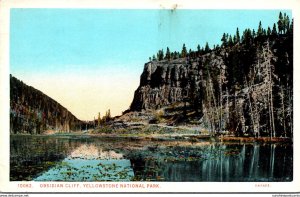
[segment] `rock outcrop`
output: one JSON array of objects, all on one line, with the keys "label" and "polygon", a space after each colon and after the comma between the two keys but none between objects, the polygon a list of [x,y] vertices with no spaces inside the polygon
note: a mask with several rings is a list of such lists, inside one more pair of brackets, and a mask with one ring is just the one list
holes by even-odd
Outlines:
[{"label": "rock outcrop", "polygon": [[11,75],[10,76],[10,133],[14,134],[17,133],[40,134],[45,133],[43,132],[51,130],[54,132],[69,132],[79,130],[81,126],[82,122],[79,120],[70,112],[64,107],[57,102],[40,91],[32,87],[25,84],[21,81]]},{"label": "rock outcrop", "polygon": [[292,102],[293,88],[293,40],[292,35],[268,36],[256,38],[250,43],[239,43],[229,47],[224,47],[216,49],[204,54],[171,60],[151,61],[145,64],[143,72],[140,79],[140,84],[134,95],[134,98],[130,107],[130,111],[139,111],[149,109],[158,109],[179,102],[188,102],[196,111],[200,111],[200,118],[205,126],[212,132],[217,133],[227,130],[233,132],[237,135],[244,135],[246,134],[258,136],[264,135],[271,136],[292,136],[293,129],[292,116],[293,106]]},{"label": "rock outcrop", "polygon": [[159,108],[179,101],[190,100],[192,95],[199,89],[201,81],[203,77],[203,71],[205,62],[210,61],[210,66],[223,70],[226,68],[223,58],[220,56],[218,56],[213,52],[197,58],[189,60],[189,58],[183,58],[171,61],[163,60],[165,61],[159,61],[149,62],[145,64],[144,70],[141,76],[140,84],[139,88],[135,91],[134,99],[131,105],[130,109],[134,111],[138,111],[144,109],[155,108]]}]

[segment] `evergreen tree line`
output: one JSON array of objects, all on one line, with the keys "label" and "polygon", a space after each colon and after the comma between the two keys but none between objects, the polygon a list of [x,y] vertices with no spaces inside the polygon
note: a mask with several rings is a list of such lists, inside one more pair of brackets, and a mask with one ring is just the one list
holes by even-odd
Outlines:
[{"label": "evergreen tree line", "polygon": [[[269,28],[263,29],[260,21],[257,32],[246,29],[240,38],[238,28],[234,37],[224,34],[221,47],[228,47],[226,51],[226,56],[222,57],[227,68],[213,66],[211,62],[216,59],[210,55],[203,58],[199,58],[199,67],[202,71],[202,78],[198,90],[192,89],[191,93],[190,100],[196,112],[201,112],[213,135],[217,135],[225,131],[229,131],[238,136],[248,135],[259,137],[263,136],[274,137],[293,137],[293,24],[289,19],[287,15],[280,13],[278,23],[273,25],[273,31]],[[190,83],[196,83],[196,81],[192,79]],[[235,47],[229,47],[240,43]],[[231,40],[237,43],[228,42]],[[196,84],[192,86],[196,88]]]},{"label": "evergreen tree line", "polygon": [[[206,57],[187,62],[187,65],[197,62],[199,67],[194,68],[202,75],[198,75],[191,67],[188,84],[182,86],[189,88],[188,93],[184,101],[190,103],[190,110],[189,114],[194,111],[197,117],[201,117],[201,121],[205,128],[213,135],[218,135],[227,132],[231,133],[237,136],[274,137],[293,137],[293,39],[291,35],[289,35],[273,39],[269,39],[262,43],[257,41],[251,48],[244,45],[240,45],[236,47],[225,50],[227,55],[222,57],[222,60],[214,61],[221,56],[209,54]],[[183,113],[184,118],[187,118],[186,106]]]},{"label": "evergreen tree line", "polygon": [[105,113],[105,114],[101,119],[101,115],[99,111],[97,119],[97,121],[94,117],[94,126],[100,126],[104,125],[108,122],[112,120],[110,109],[108,109]]},{"label": "evergreen tree line", "polygon": [[171,52],[168,46],[165,53],[163,49],[158,51],[156,55],[149,57],[149,61],[173,60],[174,59],[189,57],[194,58],[207,53],[213,49],[214,50],[227,47],[231,47],[237,44],[244,44],[248,46],[252,44],[256,40],[260,41],[262,39],[266,37],[274,37],[279,36],[283,34],[293,34],[293,20],[290,20],[289,16],[285,13],[280,12],[277,23],[278,24],[274,23],[272,28],[267,26],[267,29],[263,29],[261,21],[259,22],[258,29],[256,30],[248,28],[243,31],[242,35],[240,35],[239,28],[236,28],[236,32],[234,36],[227,33],[223,33],[221,40],[221,46],[217,44],[211,49],[207,41],[205,47],[201,47],[198,43],[196,52],[191,49],[187,50],[185,43],[183,44],[181,52],[175,51]]},{"label": "evergreen tree line", "polygon": [[16,133],[22,133],[39,134],[48,129],[51,130],[69,132],[72,130],[79,130],[81,121],[79,120],[65,108],[51,98],[46,95],[40,91],[35,89],[32,87],[27,85],[21,81],[11,75],[10,76],[10,132],[15,134]]}]

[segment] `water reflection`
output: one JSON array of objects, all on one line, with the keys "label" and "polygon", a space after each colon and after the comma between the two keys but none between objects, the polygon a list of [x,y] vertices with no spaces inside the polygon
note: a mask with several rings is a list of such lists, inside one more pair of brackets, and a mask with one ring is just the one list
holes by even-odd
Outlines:
[{"label": "water reflection", "polygon": [[83,159],[123,159],[123,154],[117,153],[115,151],[111,150],[106,151],[104,150],[100,147],[98,147],[92,144],[84,144],[72,151],[68,157],[70,159],[80,158]]},{"label": "water reflection", "polygon": [[75,140],[70,140],[69,138],[59,137],[55,138],[49,137],[27,136],[11,136],[10,141],[10,181],[26,180],[30,180],[39,173],[44,171],[55,165],[55,163],[62,160],[75,149],[80,146],[82,142]]},{"label": "water reflection", "polygon": [[152,180],[175,181],[212,181],[216,182],[229,181],[235,181],[239,182],[244,181],[292,181],[293,177],[292,149],[290,146],[273,144],[263,145],[256,144],[254,145],[226,145],[211,145],[205,150],[199,150],[200,155],[206,154],[205,156],[189,161],[189,157],[181,159],[180,158],[174,159],[161,160],[161,158],[147,160],[144,163],[140,162],[138,163],[144,167],[135,168],[137,174],[140,169],[144,169],[144,173],[139,174],[141,180],[151,181]]},{"label": "water reflection", "polygon": [[97,138],[78,138],[70,137],[66,138],[54,137],[35,137],[29,136],[25,138],[16,136],[11,139],[11,167],[10,176],[11,181],[18,180],[57,181],[215,181],[219,182],[226,181],[292,181],[293,177],[293,149],[291,145],[281,144],[238,144],[204,143],[200,145],[182,143],[178,142],[176,146],[164,144],[164,142],[134,141],[117,139],[112,140]]},{"label": "water reflection", "polygon": [[123,159],[123,155],[111,150],[107,151],[100,149],[94,145],[88,145],[84,144],[74,150],[69,156],[46,172],[34,179],[34,181],[130,181],[134,175],[129,160]]}]

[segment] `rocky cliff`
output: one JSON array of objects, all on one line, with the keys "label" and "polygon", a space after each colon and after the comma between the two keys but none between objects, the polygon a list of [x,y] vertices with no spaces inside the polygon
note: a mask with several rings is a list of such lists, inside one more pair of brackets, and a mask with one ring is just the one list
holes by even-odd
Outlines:
[{"label": "rocky cliff", "polygon": [[201,121],[203,126],[207,127],[212,133],[219,133],[225,131],[230,131],[237,135],[274,136],[292,136],[293,92],[293,37],[289,34],[283,34],[285,35],[257,37],[249,43],[238,43],[229,47],[223,47],[212,50],[204,54],[184,57],[172,60],[151,61],[145,64],[143,72],[140,79],[140,84],[134,95],[134,98],[130,107],[130,111],[139,111],[147,109],[157,109],[168,106],[175,103],[181,102],[186,103],[199,113],[198,117]]},{"label": "rocky cliff", "polygon": [[32,87],[27,85],[21,81],[11,75],[10,76],[10,133],[22,133],[39,134],[43,133],[47,131],[60,132],[58,131],[69,132],[79,130],[82,122],[79,120],[70,112],[64,107],[57,102],[40,91]]}]

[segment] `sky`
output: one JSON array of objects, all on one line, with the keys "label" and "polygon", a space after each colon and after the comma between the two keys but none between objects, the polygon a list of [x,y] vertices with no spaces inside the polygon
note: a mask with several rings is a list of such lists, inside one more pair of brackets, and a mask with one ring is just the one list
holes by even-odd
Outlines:
[{"label": "sky", "polygon": [[196,50],[197,45],[204,46],[207,41],[211,47],[215,44],[221,44],[220,40],[224,32],[234,35],[238,26],[241,35],[244,28],[257,29],[260,20],[264,28],[273,27],[273,23],[277,22],[279,11],[287,13],[291,19],[293,14],[288,10],[182,10],[150,9],[146,10],[102,9],[26,9],[11,9],[10,24],[10,73],[27,84],[40,90],[63,105],[77,117],[82,120],[92,120],[100,112],[103,116],[106,110],[110,109],[113,116],[119,115],[129,107],[139,83],[140,77],[147,59],[161,49],[169,47],[171,51],[180,51],[184,42],[188,48]]}]

